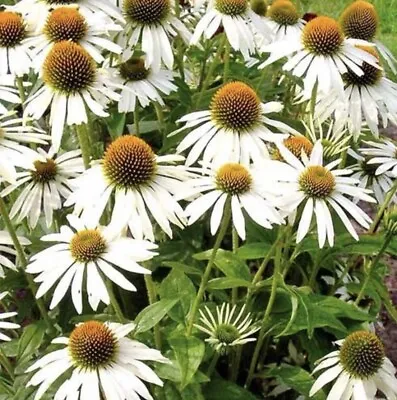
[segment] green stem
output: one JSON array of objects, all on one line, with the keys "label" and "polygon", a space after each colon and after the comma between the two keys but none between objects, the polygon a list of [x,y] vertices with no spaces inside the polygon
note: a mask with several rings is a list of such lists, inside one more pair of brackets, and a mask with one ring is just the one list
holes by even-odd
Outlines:
[{"label": "green stem", "polygon": [[207,376],[210,378],[215,369],[215,368],[220,357],[220,356],[219,352],[215,351],[214,355],[208,368],[207,372]]},{"label": "green stem", "polygon": [[224,65],[223,82],[226,83],[229,75],[230,69],[230,44],[226,39],[225,43],[224,60],[223,59]]},{"label": "green stem", "polygon": [[243,345],[239,345],[236,351],[235,357],[233,361],[231,379],[234,383],[237,379],[240,368],[240,365],[242,353]]},{"label": "green stem", "polygon": [[329,296],[333,296],[334,295],[336,291],[343,282],[345,277],[346,277],[352,265],[351,266],[351,262],[347,261],[346,262],[341,275],[340,274],[339,278],[335,278],[335,282],[334,284],[331,288],[329,292]]},{"label": "green stem", "polygon": [[[269,299],[262,322],[261,330],[260,330],[258,339],[252,358],[249,369],[249,371],[245,386],[247,388],[249,387],[252,381],[260,351],[262,347],[266,334],[267,325],[269,320],[270,315],[272,311],[276,296],[278,281],[281,271],[282,245],[281,241],[277,241],[275,262],[275,266],[273,275],[271,291]],[[279,234],[279,239],[281,235],[283,234]]]},{"label": "green stem", "polygon": [[397,190],[397,179],[396,179],[393,185],[388,192],[382,205],[379,209],[368,232],[370,234],[375,233],[379,225],[384,213],[386,209],[389,205],[391,201]]},{"label": "green stem", "polygon": [[4,368],[7,372],[12,381],[15,377],[14,373],[14,369],[11,364],[8,358],[4,353],[0,346],[0,363]]},{"label": "green stem", "polygon": [[318,254],[317,257],[316,256],[315,261],[311,273],[308,284],[313,290],[315,289],[314,287],[316,280],[317,275],[320,268],[320,258]]},{"label": "green stem", "polygon": [[162,106],[157,102],[154,102],[154,106],[157,118],[159,125],[159,129],[162,134],[163,140],[163,146],[166,138],[166,127],[164,119],[164,115]]},{"label": "green stem", "polygon": [[249,289],[247,296],[247,303],[248,303],[256,284],[262,279],[262,276],[266,268],[268,263],[274,254],[275,251],[277,247],[283,239],[283,235],[279,233],[279,235],[275,242],[274,242],[269,250],[266,255],[258,269],[252,281],[252,289]]},{"label": "green stem", "polygon": [[[233,254],[236,254],[238,249],[239,243],[239,239],[237,231],[233,225],[232,232],[232,248]],[[236,287],[232,288],[232,303],[234,306],[237,302],[238,298],[238,289],[239,288]]]},{"label": "green stem", "polygon": [[[144,275],[144,276],[147,292],[149,303],[150,305],[154,304],[157,300],[157,298],[156,289],[151,275],[147,274]],[[157,323],[154,327],[154,336],[156,348],[159,350],[161,350],[162,343],[161,338],[161,333],[158,325]]]},{"label": "green stem", "polygon": [[117,317],[121,323],[122,323],[126,322],[126,318],[125,318],[120,305],[115,295],[113,288],[113,282],[108,279],[106,279],[105,283],[110,300],[110,303]]},{"label": "green stem", "polygon": [[18,90],[22,105],[23,110],[24,108],[24,104],[26,100],[25,90],[23,84],[23,79],[20,77],[16,77],[16,82]]},{"label": "green stem", "polygon": [[137,100],[136,102],[134,112],[134,120],[135,134],[136,136],[140,136],[139,118],[139,104]]},{"label": "green stem", "polygon": [[364,295],[372,275],[372,272],[375,268],[376,267],[387,248],[393,236],[392,234],[388,234],[386,237],[384,242],[382,246],[377,255],[370,265],[368,269],[366,271],[366,277],[357,297],[354,304],[358,306]]},{"label": "green stem", "polygon": [[36,299],[36,292],[37,292],[35,283],[31,275],[26,272],[26,267],[28,263],[25,253],[19,240],[13,225],[10,219],[6,205],[2,197],[0,197],[0,213],[4,221],[6,228],[9,233],[14,245],[16,251],[18,256],[18,259],[22,267],[23,272],[28,283],[29,288],[32,293],[40,313],[48,328],[50,332],[54,332],[54,328],[50,318],[49,317],[43,301],[42,299]]},{"label": "green stem", "polygon": [[195,299],[193,303],[187,327],[187,336],[191,335],[195,318],[202,300],[205,290],[206,286],[208,282],[218,249],[219,249],[228,227],[231,216],[231,205],[229,200],[225,206],[224,212],[219,230],[211,255],[209,259],[201,281],[199,289]]},{"label": "green stem", "polygon": [[195,107],[196,108],[200,105],[202,98],[205,92],[212,81],[214,72],[218,64],[219,64],[221,55],[226,43],[227,39],[226,35],[225,35],[222,40],[218,47],[217,51],[211,64],[208,70],[206,79],[204,81],[198,96],[198,98],[196,102]]},{"label": "green stem", "polygon": [[205,72],[207,64],[207,62],[210,52],[211,48],[209,44],[210,44],[210,42],[206,41],[204,52],[202,65],[201,65],[199,82],[198,86],[198,90],[201,91],[204,80]]},{"label": "green stem", "polygon": [[317,80],[312,90],[311,98],[310,103],[310,112],[313,118],[314,118],[315,109],[317,100],[318,82],[318,80]]},{"label": "green stem", "polygon": [[264,68],[262,71],[260,78],[256,87],[256,91],[259,92],[262,84],[263,84],[264,81],[268,71],[267,68]]},{"label": "green stem", "polygon": [[79,142],[83,160],[85,168],[88,169],[90,165],[91,147],[89,140],[88,132],[87,127],[85,124],[79,124],[81,125],[76,125],[76,132]]}]

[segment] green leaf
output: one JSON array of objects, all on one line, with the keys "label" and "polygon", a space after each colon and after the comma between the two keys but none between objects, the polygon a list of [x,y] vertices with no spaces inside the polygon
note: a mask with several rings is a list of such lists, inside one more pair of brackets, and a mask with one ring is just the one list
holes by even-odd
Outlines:
[{"label": "green leaf", "polygon": [[[258,375],[263,378],[276,378],[279,383],[287,386],[299,393],[305,396],[309,396],[310,390],[315,380],[313,376],[308,372],[300,367],[283,364],[279,366],[272,366],[264,372]],[[323,391],[321,391],[311,398],[317,400],[321,400],[325,399],[325,395]]]},{"label": "green leaf", "polygon": [[252,287],[252,283],[246,280],[235,278],[223,277],[225,278],[216,278],[209,281],[207,287],[208,290],[214,290],[227,289],[239,287]]},{"label": "green leaf", "polygon": [[46,329],[45,323],[41,321],[29,325],[25,328],[19,340],[18,346],[17,359],[17,364],[19,365],[23,364],[29,360],[32,356],[39,348],[43,341]]},{"label": "green leaf", "polygon": [[105,118],[104,120],[108,128],[109,133],[113,140],[120,136],[124,133],[126,117],[126,114],[122,113],[118,113],[118,112],[114,110],[110,113],[109,117]]},{"label": "green leaf", "polygon": [[391,318],[396,322],[397,322],[397,312],[396,308],[392,302],[390,298],[389,292],[387,288],[382,281],[378,281],[377,279],[371,279],[370,285],[372,285],[381,298],[384,306],[386,309]]},{"label": "green leaf", "polygon": [[270,249],[271,248],[271,244],[266,242],[260,242],[256,243],[252,243],[246,244],[237,249],[237,255],[240,259],[245,260],[249,259],[253,260],[257,259],[264,258]]},{"label": "green leaf", "polygon": [[[171,381],[177,383],[182,383],[182,374],[179,363],[175,360],[171,359],[171,363],[158,363],[156,366],[156,372],[158,376],[162,379],[166,381]],[[191,380],[191,383],[205,383],[210,380],[206,375],[199,370],[197,370]]]},{"label": "green leaf", "polygon": [[137,316],[135,320],[136,325],[136,333],[140,333],[145,332],[149,330],[162,320],[162,319],[175,305],[179,301],[179,297],[175,299],[163,299],[147,307],[140,312]]},{"label": "green leaf", "polygon": [[312,304],[309,298],[306,293],[302,293],[299,289],[295,291],[295,292],[298,297],[299,301],[299,303],[302,307],[303,308],[306,315],[307,326],[308,338],[312,338],[314,330],[312,318],[313,314],[312,309]]},{"label": "green leaf", "polygon": [[289,331],[297,316],[298,307],[299,301],[298,302],[298,297],[293,290],[289,289],[287,285],[284,284],[284,288],[290,296],[291,306],[292,307],[290,319],[289,320],[283,331],[276,336],[279,337],[284,335]]},{"label": "green leaf", "polygon": [[[228,277],[239,278],[247,281],[251,281],[251,275],[248,267],[245,262],[241,259],[235,254],[230,251],[226,251],[220,248],[217,252],[215,259],[215,265]],[[205,252],[199,253],[194,255],[194,258],[201,260],[207,260],[211,257],[212,249]]]},{"label": "green leaf", "polygon": [[196,267],[189,266],[180,262],[166,261],[165,260],[162,264],[163,266],[171,268],[180,270],[186,274],[197,275],[201,276],[203,272],[202,271],[202,270]]},{"label": "green leaf", "polygon": [[240,386],[232,382],[219,379],[213,379],[209,384],[205,386],[204,391],[204,396],[206,400],[257,400],[259,399],[247,390]]},{"label": "green leaf", "polygon": [[182,389],[188,385],[199,368],[205,352],[205,346],[203,341],[193,336],[186,337],[182,335],[180,336],[175,336],[168,339],[170,345],[174,352],[177,361],[180,367],[182,373],[181,384]]},{"label": "green leaf", "polygon": [[[281,312],[273,312],[269,324],[272,327],[274,336],[281,336],[292,335],[304,329],[311,333],[316,328],[324,328],[330,330],[334,330],[342,336],[348,333],[349,329],[340,320],[349,319],[353,321],[367,321],[372,319],[368,313],[362,311],[354,305],[330,296],[324,296],[311,293],[306,294],[304,288],[297,289],[286,285],[280,289],[280,296],[282,292],[287,293],[290,298],[291,303],[291,307],[287,310],[282,309]],[[303,297],[306,297],[303,301]]]},{"label": "green leaf", "polygon": [[179,303],[174,306],[169,310],[168,315],[175,321],[185,324],[186,322],[186,317],[189,313],[191,305],[196,295],[195,287],[191,280],[180,270],[173,269],[163,281],[160,286],[159,291],[161,299],[179,299]]}]

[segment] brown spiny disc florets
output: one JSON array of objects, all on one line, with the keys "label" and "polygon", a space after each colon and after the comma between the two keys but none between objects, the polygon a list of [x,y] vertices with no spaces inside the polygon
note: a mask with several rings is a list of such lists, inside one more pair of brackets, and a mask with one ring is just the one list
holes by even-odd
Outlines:
[{"label": "brown spiny disc florets", "polygon": [[103,168],[106,178],[112,183],[118,186],[126,189],[131,188],[135,188],[150,182],[156,171],[157,166],[155,154],[147,143],[136,136],[126,135],[120,137],[110,144],[106,151],[103,162]]},{"label": "brown spiny disc florets", "polygon": [[170,0],[124,0],[123,7],[126,18],[133,23],[136,23],[144,25],[156,25],[161,23],[169,14],[171,10],[171,5]]},{"label": "brown spiny disc florets", "polygon": [[120,64],[119,67],[120,76],[127,81],[137,81],[142,80],[147,78],[151,70],[145,68],[144,61],[143,59],[137,57],[133,57],[127,61]]},{"label": "brown spiny disc florets", "polygon": [[[364,73],[361,77],[357,75],[350,69],[347,73],[342,76],[346,83],[360,86],[367,85],[371,86],[377,84],[381,80],[382,76],[382,70],[371,65],[364,61],[360,67]],[[373,47],[365,46],[356,46],[367,52],[373,56],[379,61],[379,56],[377,52]]]},{"label": "brown spiny disc florets", "polygon": [[280,25],[292,25],[296,24],[299,20],[299,15],[297,11],[296,7],[291,1],[287,0],[276,0],[269,8],[268,13],[268,17],[275,22]]},{"label": "brown spiny disc florets", "polygon": [[51,12],[48,17],[44,28],[44,32],[47,38],[52,42],[66,41],[69,40],[74,42],[78,42],[84,38],[88,30],[88,25],[84,17],[77,9],[68,7],[60,7]]},{"label": "brown spiny disc florets", "polygon": [[351,376],[358,379],[367,379],[376,374],[382,365],[385,357],[384,346],[378,337],[373,333],[365,331],[358,331],[348,336],[344,341],[340,350],[340,362],[346,372]]},{"label": "brown spiny disc florets", "polygon": [[226,15],[235,16],[245,13],[248,7],[248,0],[215,0],[215,9],[216,9],[221,13]]},{"label": "brown spiny disc florets", "polygon": [[105,367],[111,363],[117,354],[118,346],[118,341],[114,334],[108,326],[101,322],[95,321],[88,321],[77,326],[70,335],[68,346],[70,354],[74,362],[81,368],[94,370],[100,367]]},{"label": "brown spiny disc florets", "polygon": [[337,54],[344,40],[344,36],[338,23],[334,19],[324,16],[320,16],[307,23],[303,30],[302,37],[302,41],[305,49],[314,54],[327,56]]},{"label": "brown spiny disc florets", "polygon": [[[18,14],[14,12],[4,11],[0,11],[0,47],[7,47],[11,48],[19,45],[26,36],[26,27],[23,18]],[[2,60],[1,62],[6,62],[6,60]]]},{"label": "brown spiny disc florets", "polygon": [[240,130],[252,128],[257,123],[260,116],[261,108],[260,100],[254,90],[247,85],[241,82],[232,82],[225,85],[216,92],[212,99],[210,108],[212,117],[217,124],[226,129],[236,130]]},{"label": "brown spiny disc florets", "polygon": [[243,165],[235,163],[228,163],[220,167],[216,174],[216,183],[218,188],[224,192],[233,195],[237,195],[242,194],[250,190],[252,183],[252,178],[250,173]]},{"label": "brown spiny disc florets", "polygon": [[[313,148],[313,144],[304,136],[291,136],[283,141],[284,146],[296,157],[301,160],[302,151],[309,157],[311,153]],[[279,150],[276,150],[274,154],[274,158],[278,160],[283,160],[283,159]]]},{"label": "brown spiny disc florets", "polygon": [[96,66],[95,62],[85,49],[73,42],[67,41],[62,41],[55,44],[45,59],[43,67],[43,79],[45,83],[60,92],[71,94],[78,92],[87,88],[94,83],[96,76]]},{"label": "brown spiny disc florets", "polygon": [[374,6],[369,2],[361,0],[357,0],[347,7],[342,14],[340,21],[341,26],[344,33],[347,37],[369,41],[373,40],[377,32],[379,21],[377,12]]},{"label": "brown spiny disc florets", "polygon": [[95,229],[87,229],[80,231],[76,232],[72,238],[70,244],[70,249],[72,257],[79,262],[83,263],[87,263],[95,261],[105,252],[107,247],[105,239],[99,231]]},{"label": "brown spiny disc florets", "polygon": [[57,172],[57,166],[53,159],[47,159],[45,162],[38,160],[33,163],[35,169],[31,171],[32,180],[38,183],[47,183],[55,179]]},{"label": "brown spiny disc florets", "polygon": [[301,174],[299,178],[299,184],[300,188],[306,195],[310,197],[321,198],[325,198],[329,196],[333,191],[335,187],[335,179],[333,175],[329,170],[322,166],[308,166]]}]

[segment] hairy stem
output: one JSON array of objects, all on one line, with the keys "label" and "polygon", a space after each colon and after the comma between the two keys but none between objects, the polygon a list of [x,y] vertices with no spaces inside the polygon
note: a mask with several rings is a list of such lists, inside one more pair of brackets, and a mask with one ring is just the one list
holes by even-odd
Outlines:
[{"label": "hairy stem", "polygon": [[[258,359],[266,334],[267,327],[270,315],[272,311],[276,296],[278,282],[279,276],[281,273],[282,243],[281,241],[277,241],[275,262],[275,266],[272,283],[271,291],[268,303],[265,311],[260,330],[258,339],[250,365],[249,370],[248,376],[244,387],[249,387],[252,381]],[[280,233],[279,237],[283,235]]]},{"label": "hairy stem", "polygon": [[368,286],[373,271],[376,267],[387,248],[393,236],[392,234],[388,234],[386,237],[384,242],[381,248],[375,258],[371,263],[365,272],[366,272],[366,277],[357,297],[355,301],[355,305],[358,305],[364,296],[366,290]]},{"label": "hairy stem", "polygon": [[199,289],[195,299],[193,303],[188,322],[187,329],[187,336],[191,335],[195,318],[202,300],[205,290],[206,286],[208,282],[215,259],[217,252],[219,249],[228,227],[231,216],[231,205],[229,200],[225,206],[224,212],[219,230],[211,255],[209,259],[201,281]]},{"label": "hairy stem", "polygon": [[[150,305],[154,304],[157,300],[157,298],[156,289],[151,275],[149,274],[145,274],[144,277],[145,282],[146,286],[149,303]],[[161,333],[158,324],[156,324],[153,329],[154,329],[154,336],[156,348],[159,350],[161,350],[162,343],[161,338]]]},{"label": "hairy stem", "polygon": [[76,125],[76,132],[79,142],[83,160],[85,168],[88,169],[90,165],[91,153],[91,147],[89,139],[89,135],[87,127],[87,125],[83,124],[79,124],[81,125]]}]

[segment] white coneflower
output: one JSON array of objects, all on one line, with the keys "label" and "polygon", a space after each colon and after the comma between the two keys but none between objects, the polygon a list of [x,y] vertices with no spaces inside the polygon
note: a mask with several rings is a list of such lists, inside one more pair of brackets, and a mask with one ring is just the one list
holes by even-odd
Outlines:
[{"label": "white coneflower", "polygon": [[50,137],[41,130],[33,127],[32,126],[22,125],[23,120],[20,118],[13,118],[14,114],[12,112],[4,115],[0,116],[0,179],[2,178],[11,183],[15,183],[17,176],[15,166],[19,165],[21,158],[23,161],[24,154],[28,152],[30,149],[20,144],[21,143],[27,143],[46,144]]},{"label": "white coneflower", "polygon": [[10,212],[10,217],[13,218],[18,215],[17,222],[18,224],[26,217],[30,227],[33,228],[37,225],[40,215],[44,214],[47,227],[52,226],[53,216],[53,211],[58,210],[62,208],[62,199],[68,198],[72,191],[71,184],[71,179],[75,178],[81,174],[84,170],[84,166],[80,150],[69,151],[56,157],[52,149],[48,152],[38,148],[37,152],[33,151],[25,153],[19,164],[20,167],[24,169],[24,172],[18,172],[16,183],[10,185],[0,193],[0,197],[5,197],[16,189],[22,189],[18,197],[14,202]]},{"label": "white coneflower", "polygon": [[10,11],[0,11],[0,77],[10,74],[18,77],[22,77],[25,74],[29,73],[32,61],[29,52],[28,46],[24,43],[24,39],[29,35],[29,29],[26,23],[20,14]]},{"label": "white coneflower", "polygon": [[320,142],[317,142],[311,152],[310,158],[303,156],[301,161],[296,157],[282,144],[277,145],[285,163],[274,161],[267,161],[269,175],[279,182],[276,188],[281,196],[278,200],[279,207],[287,212],[293,213],[303,202],[304,205],[297,232],[297,242],[301,241],[309,231],[314,214],[316,217],[319,247],[323,247],[327,238],[331,247],[334,243],[334,230],[332,218],[329,207],[335,211],[351,235],[358,241],[358,236],[352,224],[347,216],[346,211],[364,228],[369,228],[370,218],[352,201],[345,195],[369,202],[376,202],[373,198],[369,196],[370,191],[357,186],[359,181],[349,176],[353,171],[346,169],[335,169],[339,164],[341,160],[335,160],[323,166],[323,148]]},{"label": "white coneflower", "polygon": [[[379,167],[375,164],[368,163],[371,159],[370,157],[361,155],[360,153],[364,154],[368,148],[360,148],[359,153],[349,148],[348,154],[352,157],[357,160],[356,164],[350,166],[351,170],[355,173],[351,176],[359,181],[359,187],[371,189],[379,205],[384,202],[385,196],[389,191],[393,185],[393,181],[394,177],[392,171],[384,171],[379,174],[375,173]],[[392,202],[397,202],[397,197],[393,196]]]},{"label": "white coneflower", "polygon": [[271,53],[268,59],[258,67],[262,68],[286,56],[291,56],[283,66],[283,70],[290,71],[293,75],[303,78],[305,98],[310,99],[314,87],[318,82],[318,91],[327,94],[333,89],[342,94],[344,89],[342,75],[346,73],[349,68],[359,76],[363,75],[363,70],[359,67],[365,62],[379,68],[376,58],[361,49],[357,48],[354,44],[367,43],[356,39],[346,39],[337,21],[328,17],[320,16],[307,23],[303,29],[301,35],[292,40],[275,43],[262,47],[263,51]]},{"label": "white coneflower", "polygon": [[[363,76],[357,76],[353,71],[349,70],[343,77],[345,84],[344,92],[342,98],[334,95],[330,95],[320,98],[315,110],[315,116],[321,120],[324,120],[332,116],[336,119],[335,124],[341,126],[347,126],[350,133],[354,134],[357,139],[361,134],[363,122],[367,124],[369,128],[374,135],[379,136],[379,126],[381,123],[385,129],[389,121],[397,125],[397,85],[385,77],[382,71],[364,62],[361,67],[364,72]],[[360,47],[374,57],[378,57],[377,51],[371,47]]]},{"label": "white coneflower", "polygon": [[[3,333],[2,334],[1,330],[6,329],[4,330],[12,329],[16,329],[20,328],[20,325],[11,322],[5,321],[2,320],[7,319],[13,317],[17,315],[17,312],[6,312],[4,313],[0,313],[0,337],[0,341],[10,341],[11,339]],[[0,293],[0,301],[4,299],[4,297],[8,295],[8,292],[2,292],[4,293]]]},{"label": "white coneflower", "polygon": [[233,49],[242,53],[244,58],[248,60],[250,56],[256,52],[256,46],[255,33],[258,32],[265,37],[271,35],[271,31],[267,26],[263,18],[259,15],[252,11],[248,0],[209,0],[206,13],[200,20],[195,29],[191,42],[193,44],[197,44],[203,34],[206,39],[210,39],[222,24],[228,41]]},{"label": "white coneflower", "polygon": [[328,120],[323,123],[319,120],[315,120],[311,114],[308,122],[302,121],[306,131],[306,134],[310,139],[314,143],[320,140],[323,146],[323,154],[326,159],[336,157],[350,148],[350,144],[352,141],[353,137],[347,130],[345,126],[335,124],[334,120]]},{"label": "white coneflower", "polygon": [[204,307],[206,312],[199,310],[200,316],[200,324],[193,324],[198,329],[210,336],[204,340],[214,347],[215,351],[222,353],[226,351],[231,347],[240,345],[257,340],[251,336],[260,329],[260,326],[254,324],[250,313],[245,313],[245,304],[238,313],[236,313],[237,305],[232,306],[228,303],[224,303],[216,308],[216,318],[207,306]]},{"label": "white coneflower", "polygon": [[368,41],[374,44],[384,60],[386,61],[393,72],[397,72],[396,66],[397,60],[388,48],[378,40],[375,37],[378,30],[379,22],[378,14],[374,5],[367,1],[361,0],[356,0],[349,5],[344,11],[341,16],[340,21],[341,26],[344,33],[347,37]]},{"label": "white coneflower", "polygon": [[59,150],[65,124],[69,125],[87,123],[87,107],[93,114],[103,117],[109,116],[105,110],[110,99],[118,101],[120,97],[111,87],[113,86],[111,78],[105,70],[97,68],[95,61],[84,48],[71,41],[62,41],[54,44],[44,61],[41,72],[42,83],[40,88],[28,98],[24,114],[36,120],[40,119],[51,104],[50,120],[52,141],[55,151]]},{"label": "white coneflower", "polygon": [[273,32],[274,34],[271,41],[275,42],[295,40],[296,37],[301,35],[301,32],[305,24],[304,20],[300,18],[297,8],[290,0],[275,0],[268,9],[266,15],[267,23]]},{"label": "white coneflower", "polygon": [[395,377],[396,370],[390,360],[386,357],[383,345],[379,338],[373,333],[365,331],[358,331],[350,334],[346,339],[335,342],[341,349],[332,352],[320,359],[313,373],[326,369],[317,379],[310,390],[310,396],[314,396],[317,392],[327,384],[335,380],[329,393],[326,400],[343,399],[348,400],[352,398],[359,400],[374,400],[378,391],[382,392],[389,399],[395,399],[397,396],[397,381]]},{"label": "white coneflower", "polygon": [[109,279],[122,288],[129,291],[136,291],[135,286],[123,276],[119,269],[135,273],[144,274],[150,273],[150,271],[140,266],[137,262],[149,260],[156,254],[152,250],[158,247],[154,244],[146,241],[138,241],[131,238],[123,237],[110,225],[103,228],[92,222],[86,222],[73,215],[68,215],[67,219],[73,229],[65,225],[60,228],[60,232],[43,236],[40,240],[47,241],[54,241],[58,243],[34,255],[26,269],[28,273],[39,274],[34,280],[40,284],[35,297],[40,298],[56,284],[50,307],[51,310],[58,304],[70,289],[73,303],[77,312],[81,314],[83,308],[82,297],[82,284],[86,282],[89,303],[93,310],[97,310],[99,302],[110,303],[109,295],[103,279]]},{"label": "white coneflower", "polygon": [[152,149],[144,140],[132,135],[126,135],[120,137],[109,145],[102,160],[96,163],[76,181],[76,189],[65,204],[68,205],[75,204],[76,213],[82,211],[83,218],[100,218],[113,192],[115,192],[115,201],[112,216],[112,222],[122,226],[128,225],[133,236],[138,239],[146,238],[153,241],[154,237],[153,227],[149,216],[150,214],[168,236],[172,238],[171,222],[183,229],[185,221],[184,212],[172,194],[176,191],[180,181],[185,180],[188,174],[183,166],[172,165],[185,159],[181,156],[173,155],[156,156]]},{"label": "white coneflower", "polygon": [[173,91],[177,91],[177,87],[173,82],[173,72],[168,70],[162,69],[155,73],[152,69],[146,69],[143,58],[132,58],[122,63],[118,67],[118,71],[114,70],[114,74],[118,76],[121,88],[121,98],[118,104],[118,110],[122,113],[131,112],[135,111],[135,107],[137,103],[142,107],[147,107],[151,102],[156,102],[163,106],[164,102],[162,98],[162,94],[167,95]]},{"label": "white coneflower", "polygon": [[109,0],[21,0],[16,5],[9,8],[23,14],[30,24],[35,29],[36,33],[41,31],[46,22],[48,16],[51,11],[59,7],[63,7],[72,5],[78,7],[80,11],[86,18],[90,18],[101,15],[108,20],[109,24],[112,24],[112,18],[124,24],[124,21],[121,12],[117,7],[109,2]]},{"label": "white coneflower", "polygon": [[375,173],[375,175],[380,175],[388,171],[392,174],[392,178],[397,176],[397,147],[392,140],[384,139],[380,142],[368,141],[364,141],[364,144],[370,147],[361,148],[361,153],[370,158],[367,164],[377,166]]},{"label": "white coneflower", "polygon": [[7,108],[4,103],[16,104],[20,104],[21,102],[18,91],[15,87],[15,77],[9,74],[8,75],[0,76],[0,116],[9,112]]},{"label": "white coneflower", "polygon": [[106,21],[101,13],[93,15],[87,18],[81,14],[77,7],[62,7],[56,8],[49,13],[45,24],[39,33],[35,36],[25,41],[28,46],[32,48],[31,52],[33,59],[33,65],[35,70],[39,71],[46,57],[54,44],[63,41],[71,41],[80,45],[99,63],[103,62],[104,58],[101,53],[104,50],[118,54],[122,51],[121,47],[116,44],[106,37],[109,32],[122,31],[122,26]]},{"label": "white coneflower", "polygon": [[142,397],[147,400],[154,400],[143,381],[161,386],[162,382],[153,370],[145,362],[150,361],[165,363],[169,363],[169,360],[162,356],[158,350],[152,349],[135,340],[131,340],[126,336],[136,327],[132,323],[124,325],[109,322],[89,321],[77,325],[68,338],[62,337],[53,340],[54,344],[64,345],[62,349],[56,350],[46,355],[34,363],[26,372],[36,371],[28,383],[28,386],[39,386],[34,399],[39,400],[56,380],[67,373],[72,375],[57,389],[54,399],[59,400],[99,400],[103,398],[115,400],[120,399],[132,399],[137,400]]},{"label": "white coneflower", "polygon": [[[10,257],[15,257],[17,254],[13,247],[13,243],[12,239],[7,231],[0,231],[0,278],[5,278],[5,273],[4,268],[7,268],[16,271],[17,269],[14,263]],[[25,246],[32,244],[29,240],[24,237],[18,236],[18,239],[21,245]]]},{"label": "white coneflower", "polygon": [[123,0],[123,9],[125,18],[127,22],[126,29],[127,40],[128,46],[134,48],[139,42],[145,55],[145,68],[151,68],[157,73],[160,69],[162,61],[167,68],[172,70],[174,61],[174,57],[170,40],[178,34],[187,43],[189,42],[191,35],[187,28],[175,15],[175,0]]},{"label": "white coneflower", "polygon": [[246,235],[245,220],[242,209],[246,211],[250,218],[258,224],[271,230],[272,224],[280,224],[284,222],[276,209],[273,199],[267,192],[262,170],[250,168],[241,164],[229,163],[222,165],[199,169],[199,174],[194,178],[185,182],[184,186],[176,197],[188,199],[192,196],[201,195],[189,204],[185,211],[189,219],[187,224],[191,225],[209,209],[214,206],[211,216],[210,223],[211,235],[215,234],[219,228],[224,212],[226,202],[231,201],[232,222],[239,236],[244,240]]},{"label": "white coneflower", "polygon": [[[287,125],[279,121],[269,118],[265,114],[280,112],[284,106],[278,102],[262,103],[254,90],[242,82],[232,82],[223,86],[216,92],[211,101],[210,110],[194,112],[183,117],[178,121],[186,123],[183,127],[172,133],[173,135],[190,128],[195,128],[187,134],[177,147],[177,152],[180,153],[192,146],[185,163],[191,166],[198,158],[202,152],[204,165],[210,162],[217,164],[229,161],[241,162],[247,164],[251,160],[258,163],[265,158],[270,158],[266,142],[275,142],[297,132]],[[276,133],[272,131],[269,127],[275,129]]]}]

